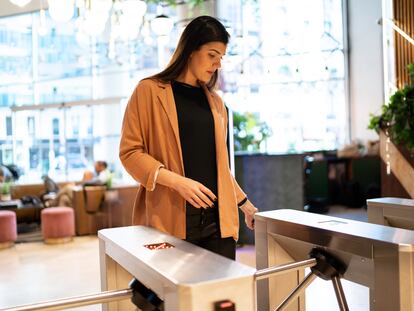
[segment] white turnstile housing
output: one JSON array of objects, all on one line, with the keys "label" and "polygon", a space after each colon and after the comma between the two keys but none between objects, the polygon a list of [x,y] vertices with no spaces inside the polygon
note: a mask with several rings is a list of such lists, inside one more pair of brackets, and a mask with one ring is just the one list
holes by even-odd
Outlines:
[{"label": "white turnstile housing", "polygon": [[384,197],[386,198],[367,199],[368,219],[369,222],[399,228],[414,230],[414,199],[407,199],[391,197]]},{"label": "white turnstile housing", "polygon": [[[235,304],[237,311],[250,311],[255,310],[255,287],[254,276],[256,269],[228,259],[187,242],[145,226],[133,226],[100,230],[98,234],[99,239],[101,279],[101,287],[102,291],[126,288],[133,277],[155,292],[164,302],[165,311],[213,311],[215,301],[229,300]],[[129,301],[119,301],[103,305],[103,310],[120,311],[135,310],[135,306]],[[158,250],[150,250],[143,245],[165,242],[172,244],[174,248]]]},{"label": "white turnstile housing", "polygon": [[[362,222],[292,210],[277,210],[255,214],[256,269],[262,269],[272,266],[307,259],[311,249],[315,247],[322,248],[343,261],[348,267],[343,277],[348,280],[352,281],[370,288],[370,310],[380,311],[397,310],[414,310],[414,231],[394,228]],[[257,303],[258,311],[274,310],[289,293],[303,278],[305,271],[301,270],[257,281]],[[286,309],[288,310],[305,310],[304,293]]]}]

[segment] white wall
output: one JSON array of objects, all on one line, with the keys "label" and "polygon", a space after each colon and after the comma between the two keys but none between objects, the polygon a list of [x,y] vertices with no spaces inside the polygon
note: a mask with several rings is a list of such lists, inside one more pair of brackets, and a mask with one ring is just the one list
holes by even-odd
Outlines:
[{"label": "white wall", "polygon": [[382,50],[382,28],[377,22],[381,16],[381,1],[377,0],[348,0],[348,31],[349,49],[350,99],[351,139],[371,140],[378,139],[378,135],[372,130],[367,129],[370,113],[379,114],[384,101],[383,90],[383,73]]}]

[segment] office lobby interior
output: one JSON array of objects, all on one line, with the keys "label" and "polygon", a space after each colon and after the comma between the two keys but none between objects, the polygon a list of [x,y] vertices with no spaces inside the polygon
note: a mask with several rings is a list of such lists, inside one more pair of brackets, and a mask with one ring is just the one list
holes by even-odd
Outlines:
[{"label": "office lobby interior", "polygon": [[[68,310],[186,310],[314,310],[414,310],[414,0],[293,0],[0,0],[0,310],[33,310],[12,308],[73,297],[72,302],[61,307]],[[221,64],[216,90],[228,111],[227,147],[230,170],[237,182],[257,209],[254,231],[247,228],[241,209],[235,263],[176,238],[146,227],[132,227],[134,203],[140,184],[125,169],[118,156],[124,113],[134,89],[141,80],[159,72],[168,65],[182,31],[191,20],[202,15],[214,16],[223,24],[230,36]],[[136,279],[141,287],[133,289],[135,302],[131,302],[132,290],[109,300],[75,304],[79,297],[128,288],[130,279]],[[298,284],[302,286],[295,296],[286,298]],[[321,261],[332,269],[321,268]],[[298,267],[288,266],[299,261]]]}]

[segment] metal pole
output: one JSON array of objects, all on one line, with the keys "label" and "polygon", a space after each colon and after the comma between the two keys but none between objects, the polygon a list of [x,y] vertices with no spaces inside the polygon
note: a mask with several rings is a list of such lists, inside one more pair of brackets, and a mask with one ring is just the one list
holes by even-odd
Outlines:
[{"label": "metal pole", "polygon": [[338,276],[334,276],[332,279],[332,281],[335,292],[340,310],[343,311],[349,311],[349,310],[342,286],[340,279]]},{"label": "metal pole", "polygon": [[255,273],[255,277],[256,281],[259,280],[263,279],[268,278],[272,275],[276,274],[280,274],[288,272],[291,272],[292,270],[296,270],[300,268],[304,268],[316,266],[317,262],[315,258],[311,258],[311,259],[304,260],[302,261],[285,264],[259,270]]},{"label": "metal pole", "polygon": [[309,273],[302,281],[289,295],[275,310],[276,311],[280,311],[287,307],[294,299],[296,299],[299,294],[308,287],[313,280],[317,277],[314,273]]},{"label": "metal pole", "polygon": [[60,310],[68,308],[74,308],[93,304],[104,303],[131,298],[133,291],[132,289],[124,289],[122,290],[115,290],[103,292],[101,293],[82,296],[66,298],[52,301],[38,303],[9,308],[10,309],[1,309],[0,311],[24,311],[41,310],[43,311]]}]

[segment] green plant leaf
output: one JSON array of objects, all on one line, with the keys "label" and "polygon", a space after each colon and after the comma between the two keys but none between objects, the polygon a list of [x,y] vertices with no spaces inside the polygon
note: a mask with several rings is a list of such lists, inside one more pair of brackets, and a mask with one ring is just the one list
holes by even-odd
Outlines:
[{"label": "green plant leaf", "polygon": [[235,151],[260,151],[260,144],[272,135],[271,129],[266,123],[260,120],[259,115],[260,114],[248,112],[244,114],[241,114],[237,112],[233,112],[234,141]]},{"label": "green plant leaf", "polygon": [[400,89],[390,96],[388,103],[382,106],[382,114],[378,116],[370,114],[370,118],[368,128],[378,132],[382,128],[388,128],[391,139],[396,143],[406,146],[409,150],[414,151],[414,71],[414,64],[409,64],[407,68],[411,80],[411,84],[407,85]]}]

